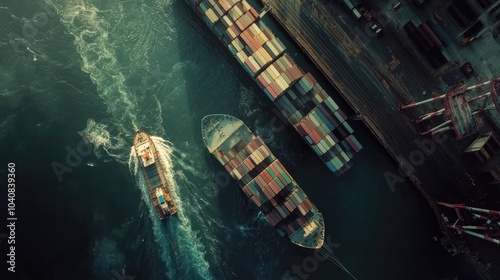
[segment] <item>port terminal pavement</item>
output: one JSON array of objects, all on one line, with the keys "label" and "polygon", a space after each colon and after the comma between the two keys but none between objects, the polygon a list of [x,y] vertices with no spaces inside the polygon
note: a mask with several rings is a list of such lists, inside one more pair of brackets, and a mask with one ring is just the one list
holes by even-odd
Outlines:
[{"label": "port terminal pavement", "polygon": [[[400,34],[389,20],[384,27],[384,36],[378,37],[370,36],[366,21],[355,22],[339,5],[313,0],[302,1],[296,0],[263,0],[264,4],[268,5],[273,16],[290,35],[359,116],[380,142],[403,169],[414,152],[422,149],[416,142],[425,140],[417,133],[421,129],[411,120],[417,118],[419,112],[398,112],[398,106],[415,100],[420,100],[436,95],[449,88],[438,78],[447,69],[432,70],[416,52],[409,41],[402,40]],[[435,150],[426,158],[424,163],[412,168],[413,172],[407,175],[427,200],[435,212],[444,234],[450,237],[458,251],[463,252],[475,266],[484,279],[491,279],[492,269],[498,274],[499,267],[487,269],[453,232],[446,229],[442,224],[441,213],[434,201],[438,199],[457,198],[474,205],[482,205],[488,194],[488,189],[478,186],[473,174],[469,174],[461,153],[466,145],[463,141],[455,141],[450,133],[443,144],[435,144]],[[484,246],[478,245],[474,250],[489,250]],[[490,262],[498,256],[494,255],[482,262]],[[430,111],[434,109],[430,103],[426,109]],[[456,67],[451,64],[447,67]],[[473,246],[478,242],[472,242]]]}]

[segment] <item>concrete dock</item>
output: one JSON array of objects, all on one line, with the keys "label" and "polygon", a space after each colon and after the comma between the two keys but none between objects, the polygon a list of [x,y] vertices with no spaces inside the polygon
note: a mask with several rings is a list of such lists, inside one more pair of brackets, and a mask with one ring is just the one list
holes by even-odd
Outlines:
[{"label": "concrete dock", "polygon": [[[405,42],[400,40],[398,30],[385,28],[384,37],[374,37],[362,22],[349,27],[348,14],[338,7],[335,15],[329,7],[319,0],[265,0],[264,3],[269,6],[271,13],[354,110],[398,164],[427,200],[433,209],[444,233],[449,236],[453,236],[455,232],[449,232],[441,223],[440,212],[434,201],[438,199],[459,198],[470,204],[481,205],[483,199],[487,194],[477,186],[473,175],[469,174],[462,158],[460,143],[456,142],[451,134],[445,134],[438,138],[424,137],[419,136],[416,125],[411,121],[418,116],[417,112],[403,114],[397,110],[398,105],[442,93],[443,87],[435,78],[436,73],[431,72],[411,52]],[[462,249],[486,280],[491,278],[485,268],[474,260],[466,248]],[[402,174],[387,174],[388,186],[396,190]],[[457,247],[464,247],[457,239]],[[353,39],[362,37],[362,41]]]}]

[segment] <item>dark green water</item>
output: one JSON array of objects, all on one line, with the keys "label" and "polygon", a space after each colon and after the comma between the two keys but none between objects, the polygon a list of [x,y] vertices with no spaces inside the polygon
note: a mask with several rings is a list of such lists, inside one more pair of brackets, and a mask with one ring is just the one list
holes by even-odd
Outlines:
[{"label": "dark green water", "polygon": [[[277,234],[267,221],[249,202],[233,182],[219,186],[222,168],[204,148],[200,132],[200,118],[209,113],[227,113],[242,119],[252,130],[263,138],[324,215],[329,239],[336,244],[335,253],[358,279],[474,279],[474,273],[461,256],[451,257],[431,238],[440,234],[434,216],[418,192],[409,184],[401,184],[392,193],[383,176],[384,171],[398,172],[395,165],[364,127],[353,121],[353,127],[364,148],[354,159],[355,166],[341,177],[335,177],[312,152],[294,130],[288,126],[274,125],[273,106],[256,85],[182,0],[162,1],[140,0],[111,1],[93,0],[58,1],[0,0],[0,175],[5,179],[7,163],[15,161],[17,181],[16,204],[16,274],[6,273],[7,242],[0,243],[2,279],[126,279],[121,273],[141,279],[307,279],[351,279],[332,263],[311,261],[312,252],[295,246]],[[138,127],[167,140],[173,179],[180,200],[178,217],[164,224],[157,221],[146,198],[143,183],[129,158],[133,133]],[[289,274],[295,265],[301,268],[301,273]],[[6,201],[7,192],[2,192],[2,201]],[[297,62],[308,63],[298,55]],[[53,167],[59,168],[59,179]]]}]

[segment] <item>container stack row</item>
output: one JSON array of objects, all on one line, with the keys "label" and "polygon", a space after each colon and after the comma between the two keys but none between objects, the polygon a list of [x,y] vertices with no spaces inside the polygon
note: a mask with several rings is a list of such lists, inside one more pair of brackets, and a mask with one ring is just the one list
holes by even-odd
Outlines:
[{"label": "container stack row", "polygon": [[[302,227],[319,212],[295,181],[279,161],[274,156],[267,146],[260,137],[255,137],[245,145],[245,140],[242,136],[238,141],[234,141],[235,138],[230,138],[225,141],[231,145],[222,144],[217,153],[217,158],[229,173],[239,184],[248,197],[259,207],[269,221],[283,237],[285,235],[290,236]],[[242,135],[237,132],[232,135]]]},{"label": "container stack row", "polygon": [[290,122],[316,153],[336,175],[340,175],[352,166],[350,161],[355,153],[359,151],[362,147],[352,134],[353,130],[346,121],[346,116],[310,73],[305,73],[286,52],[286,48],[259,17],[258,13],[247,1],[231,0],[202,0],[197,6],[197,12],[237,60],[266,94],[276,105],[285,118]]},{"label": "container stack row", "polygon": [[313,76],[309,73],[300,78],[295,85],[288,90],[278,98],[276,99],[275,104],[286,119],[293,125],[295,125],[317,106],[329,97],[325,91],[321,87],[318,83],[313,83]]},{"label": "container stack row", "polygon": [[[350,161],[356,152],[360,150],[361,146],[355,137],[351,135],[354,131],[346,121],[347,117],[343,113],[331,97],[327,97],[324,101],[315,108],[298,123],[294,126],[299,133],[326,164],[329,169],[337,175],[341,174],[351,167]],[[348,142],[347,138],[351,139]]]},{"label": "container stack row", "polygon": [[287,90],[299,79],[305,75],[300,68],[293,61],[287,53],[275,60],[269,67],[268,67],[261,72],[256,78],[257,83],[264,91],[269,98],[274,101],[283,93]]}]

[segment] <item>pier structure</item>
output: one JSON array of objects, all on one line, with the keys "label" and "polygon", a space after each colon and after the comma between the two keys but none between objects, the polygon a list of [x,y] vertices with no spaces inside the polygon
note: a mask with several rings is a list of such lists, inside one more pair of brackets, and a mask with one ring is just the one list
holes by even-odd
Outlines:
[{"label": "pier structure", "polygon": [[[464,204],[454,204],[438,201],[437,204],[446,207],[454,209],[458,218],[453,223],[445,216],[443,216],[447,227],[455,230],[459,234],[465,234],[486,240],[487,241],[500,245],[500,211],[499,211],[467,206]],[[476,223],[476,225],[470,224],[472,223]],[[466,213],[462,212],[466,211]]]},{"label": "pier structure", "polygon": [[492,131],[480,135],[464,150],[463,154],[469,162],[473,163],[476,168],[476,173],[480,174],[489,184],[500,184],[500,138]]},{"label": "pier structure", "polygon": [[[477,124],[475,120],[476,115],[487,110],[494,109],[500,112],[500,107],[498,101],[498,95],[500,92],[500,78],[494,78],[485,82],[448,92],[444,94],[421,101],[414,101],[405,105],[401,105],[398,109],[403,110],[422,105],[439,100],[443,100],[443,107],[431,112],[427,112],[421,115],[415,122],[419,123],[437,116],[444,115],[445,119],[444,122],[427,130],[420,133],[422,135],[435,134],[450,130],[454,131],[458,139],[460,139],[477,131]],[[484,88],[487,90],[478,95],[476,92]]]}]

